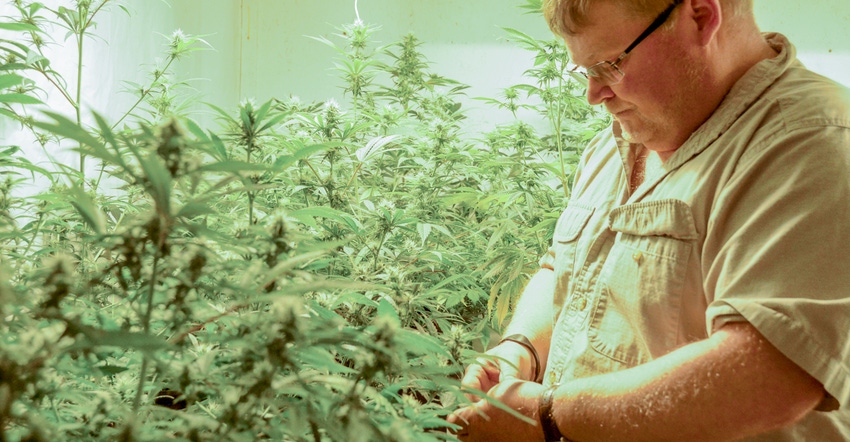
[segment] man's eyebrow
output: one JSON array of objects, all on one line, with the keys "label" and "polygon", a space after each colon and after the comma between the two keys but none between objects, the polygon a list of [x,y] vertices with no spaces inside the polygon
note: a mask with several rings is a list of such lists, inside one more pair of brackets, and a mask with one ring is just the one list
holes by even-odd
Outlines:
[{"label": "man's eyebrow", "polygon": [[[568,49],[569,61],[569,62],[583,68],[587,66],[582,63],[580,63],[578,58],[571,52]],[[588,57],[585,58],[595,57],[595,53],[591,53]]]},{"label": "man's eyebrow", "polygon": [[590,61],[586,63],[581,63],[575,58],[571,57],[570,61],[575,64],[583,68],[586,68],[596,64],[604,60],[597,55],[597,52],[594,52],[590,54],[585,58]]}]

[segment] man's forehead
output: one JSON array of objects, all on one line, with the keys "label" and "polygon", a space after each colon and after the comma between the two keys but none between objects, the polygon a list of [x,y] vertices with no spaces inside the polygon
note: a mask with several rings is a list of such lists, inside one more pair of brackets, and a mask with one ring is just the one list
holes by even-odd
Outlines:
[{"label": "man's forehead", "polygon": [[616,2],[603,1],[594,3],[588,10],[587,22],[572,34],[563,37],[574,64],[588,66],[604,60],[616,58],[640,33],[646,26],[645,20],[636,17]]}]

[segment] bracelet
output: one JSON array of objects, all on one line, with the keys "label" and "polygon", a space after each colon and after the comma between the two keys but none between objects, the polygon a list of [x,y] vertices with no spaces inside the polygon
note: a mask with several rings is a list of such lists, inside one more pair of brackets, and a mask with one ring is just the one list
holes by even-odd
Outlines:
[{"label": "bracelet", "polygon": [[531,354],[534,364],[532,382],[540,382],[539,378],[541,374],[540,371],[541,366],[539,356],[536,350],[528,338],[521,334],[514,334],[503,338],[499,343],[500,344],[506,341],[514,342],[526,348]]},{"label": "bracelet", "polygon": [[565,438],[557,426],[552,412],[554,391],[561,385],[556,383],[551,386],[543,393],[539,404],[538,413],[540,422],[544,435],[545,442],[569,442],[569,439]]}]

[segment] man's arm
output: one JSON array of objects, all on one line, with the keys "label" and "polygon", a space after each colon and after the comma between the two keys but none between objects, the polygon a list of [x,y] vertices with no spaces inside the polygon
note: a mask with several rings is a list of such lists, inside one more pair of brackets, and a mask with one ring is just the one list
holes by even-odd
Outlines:
[{"label": "man's arm", "polygon": [[[788,359],[767,341],[748,323],[730,323],[721,328],[709,339],[690,344],[651,362],[625,370],[572,381],[556,389],[553,416],[562,434],[569,439],[579,441],[716,441],[735,440],[791,425],[813,409],[824,396],[823,386]],[[448,420],[463,427],[458,433],[462,441],[485,441],[542,440],[542,428],[519,420],[484,400],[453,413]],[[543,389],[539,384],[510,380],[494,387],[491,396],[539,423],[538,406]]]},{"label": "man's arm", "polygon": [[825,395],[822,385],[777,350],[749,323],[729,323],[708,339],[688,345],[649,363],[626,370],[567,383],[557,390],[553,416],[566,438],[582,441],[592,441],[735,440],[791,425],[813,409]]},{"label": "man's arm", "polygon": [[539,270],[529,281],[517,303],[513,316],[503,335],[521,334],[527,337],[535,348],[540,359],[540,372],[542,373],[546,366],[553,327],[553,304],[555,285],[555,272],[551,269],[544,267]]},{"label": "man's arm", "polygon": [[[554,272],[547,268],[542,268],[530,279],[519,299],[510,323],[503,335],[521,334],[528,337],[538,354],[540,367],[537,369],[542,373],[546,365],[553,320],[552,309],[555,281]],[[467,368],[462,381],[462,386],[486,392],[492,387],[510,377],[532,380],[533,361],[530,352],[521,345],[511,341],[506,341],[488,351],[487,354],[498,359],[491,360],[480,359]],[[469,399],[475,400],[474,396],[468,395]]]}]

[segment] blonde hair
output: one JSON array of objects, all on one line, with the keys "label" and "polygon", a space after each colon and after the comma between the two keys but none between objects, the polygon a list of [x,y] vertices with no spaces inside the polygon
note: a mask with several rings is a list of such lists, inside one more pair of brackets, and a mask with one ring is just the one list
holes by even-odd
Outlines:
[{"label": "blonde hair", "polygon": [[[542,11],[551,30],[557,35],[564,37],[573,35],[590,23],[589,12],[594,5],[600,2],[610,2],[623,7],[626,12],[635,18],[650,17],[657,14],[670,4],[670,0],[543,0]],[[724,10],[724,18],[728,19],[739,16],[752,15],[753,5],[753,0],[721,0],[721,4]]]}]

